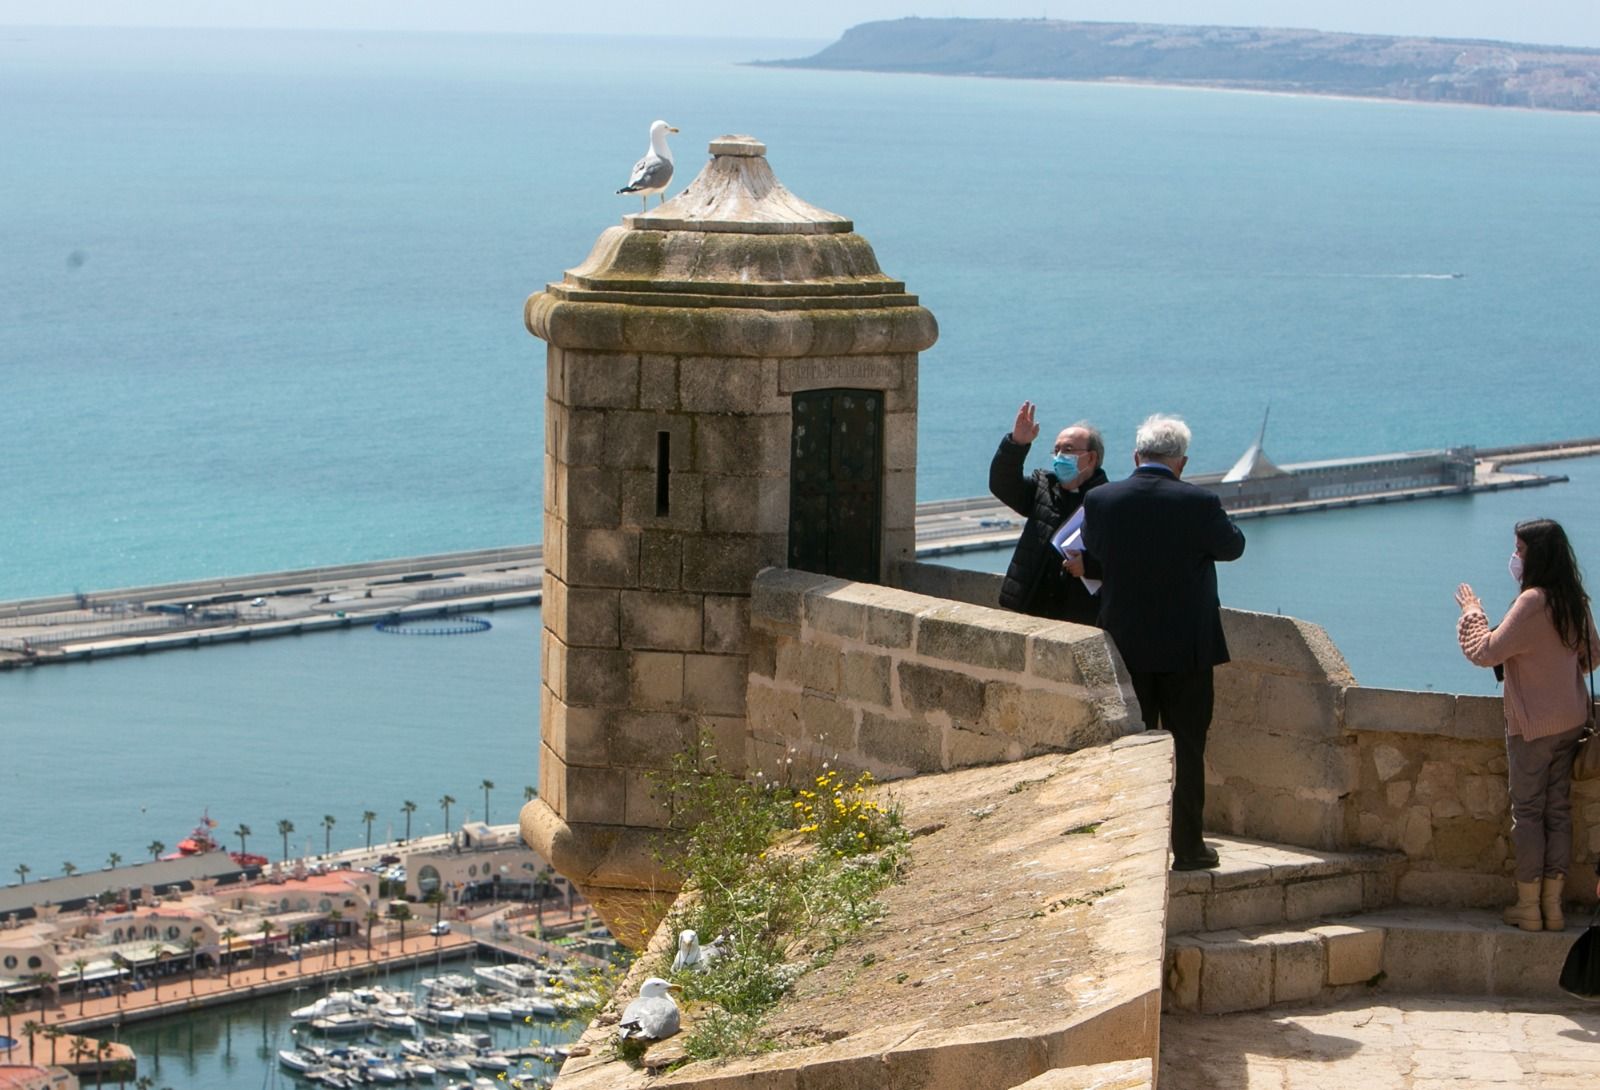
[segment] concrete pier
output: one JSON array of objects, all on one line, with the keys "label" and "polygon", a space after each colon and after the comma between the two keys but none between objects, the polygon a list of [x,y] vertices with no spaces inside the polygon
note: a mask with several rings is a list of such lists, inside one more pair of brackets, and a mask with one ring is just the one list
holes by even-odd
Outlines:
[{"label": "concrete pier", "polygon": [[[276,572],[0,603],[0,669],[304,633],[375,623],[388,617],[412,618],[540,604],[543,576],[543,550],[537,544]],[[1600,437],[1477,449],[1473,483],[1464,487],[1422,487],[1249,508],[1230,512],[1236,520],[1539,486],[1566,481],[1566,476],[1520,472],[1506,467],[1600,454]],[[915,551],[918,558],[951,555],[1006,546],[1015,541],[1023,520],[990,496],[917,503]]]}]

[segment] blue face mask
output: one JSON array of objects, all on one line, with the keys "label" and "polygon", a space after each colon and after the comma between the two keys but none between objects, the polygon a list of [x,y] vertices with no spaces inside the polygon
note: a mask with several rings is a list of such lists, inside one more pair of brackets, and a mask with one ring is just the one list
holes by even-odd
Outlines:
[{"label": "blue face mask", "polygon": [[1053,457],[1052,470],[1059,481],[1064,482],[1070,481],[1076,477],[1079,471],[1077,455],[1057,453]]}]

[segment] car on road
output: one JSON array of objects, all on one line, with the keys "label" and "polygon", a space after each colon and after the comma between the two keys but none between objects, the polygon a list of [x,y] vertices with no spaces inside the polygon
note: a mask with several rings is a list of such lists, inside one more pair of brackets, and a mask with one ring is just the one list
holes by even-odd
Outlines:
[{"label": "car on road", "polygon": [[441,936],[450,933],[450,924],[446,921],[440,921],[430,926],[428,933],[432,936]]}]

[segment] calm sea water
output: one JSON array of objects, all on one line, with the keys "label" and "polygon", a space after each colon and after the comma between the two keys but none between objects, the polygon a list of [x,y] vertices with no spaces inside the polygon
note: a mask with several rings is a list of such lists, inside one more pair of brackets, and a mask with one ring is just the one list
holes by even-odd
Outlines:
[{"label": "calm sea water", "polygon": [[[1087,415],[1106,428],[1118,466],[1135,422],[1154,409],[1182,411],[1195,426],[1194,469],[1227,467],[1273,407],[1268,449],[1279,462],[1470,442],[1485,445],[1596,433],[1600,117],[1124,87],[764,70],[736,61],[803,54],[816,43],[290,33],[0,30],[0,34],[0,279],[0,599],[538,540],[543,346],[521,328],[523,298],[582,259],[599,232],[635,206],[616,196],[655,116],[677,123],[680,180],[694,176],[708,140],[730,130],[761,136],[780,179],[813,203],[847,215],[941,320],[941,342],[923,357],[919,489],[924,500],[981,493],[993,445],[1024,397],[1038,401],[1047,430]],[[416,827],[482,808],[481,778],[495,779],[490,816],[507,819],[536,775],[537,611],[500,614],[484,636],[407,641],[363,631],[0,675],[0,779],[13,810],[42,820],[0,828],[0,876],[23,862],[40,875],[177,840],[207,805],[227,830],[247,822],[267,848],[282,817],[315,846],[331,813],[336,846],[360,843],[364,808],[397,825],[401,800],[419,802]],[[1328,626],[1365,684],[1493,691],[1453,650],[1451,588],[1469,578],[1491,603],[1511,594],[1503,564],[1516,518],[1547,513],[1569,521],[1588,567],[1600,573],[1600,466],[1569,462],[1573,483],[1535,491],[1247,523],[1247,557],[1222,573],[1227,603],[1300,615]]]}]

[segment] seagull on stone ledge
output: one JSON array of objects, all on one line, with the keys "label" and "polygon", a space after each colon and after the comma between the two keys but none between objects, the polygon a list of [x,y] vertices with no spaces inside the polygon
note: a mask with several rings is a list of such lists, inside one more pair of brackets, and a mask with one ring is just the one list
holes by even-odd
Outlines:
[{"label": "seagull on stone ledge", "polygon": [[616,192],[620,193],[640,193],[643,212],[647,208],[647,195],[658,194],[660,202],[664,202],[664,192],[673,175],[674,163],[666,139],[667,133],[679,133],[678,129],[661,120],[656,120],[650,127],[650,150],[635,164],[628,185]]},{"label": "seagull on stone ledge", "polygon": [[651,977],[644,981],[637,998],[630,1002],[624,1010],[618,1024],[617,1035],[618,1039],[659,1040],[676,1034],[681,1026],[678,1007],[667,991],[676,986],[659,977]]}]

